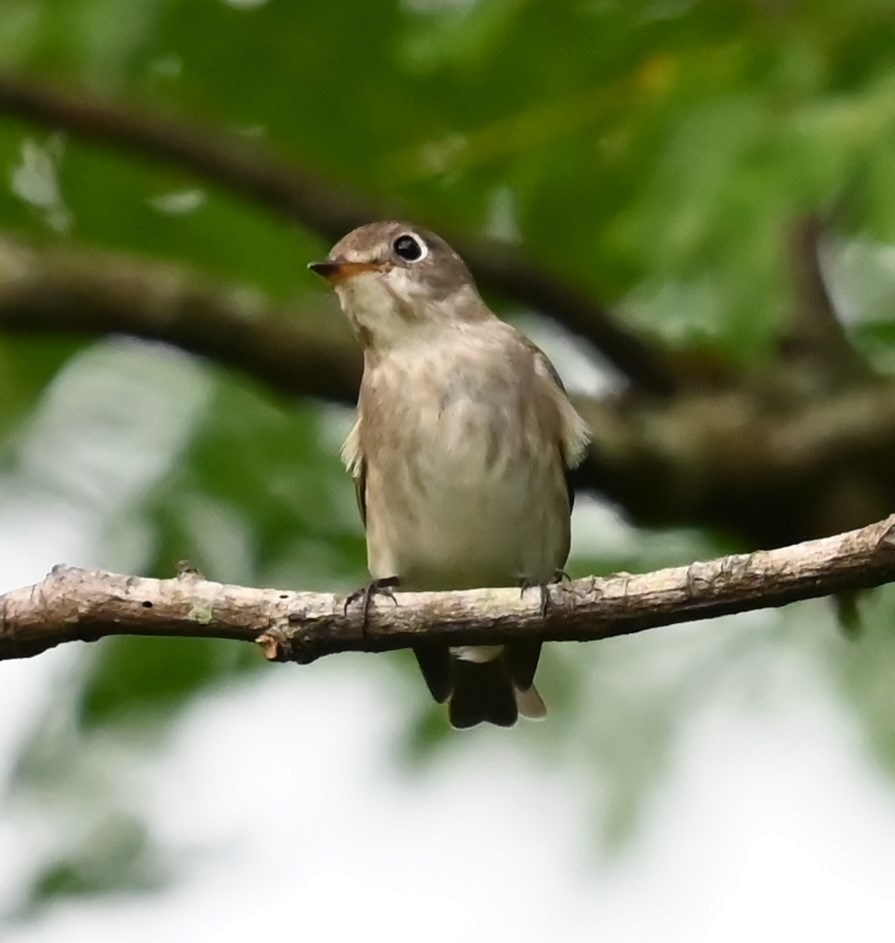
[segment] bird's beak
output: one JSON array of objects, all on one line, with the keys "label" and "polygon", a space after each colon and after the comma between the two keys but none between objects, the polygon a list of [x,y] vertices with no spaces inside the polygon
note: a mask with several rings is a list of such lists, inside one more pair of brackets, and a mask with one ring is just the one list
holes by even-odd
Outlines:
[{"label": "bird's beak", "polygon": [[336,259],[328,259],[320,261],[309,263],[308,268],[313,272],[325,278],[333,284],[337,284],[363,273],[380,271],[385,267],[383,263],[377,262],[354,262]]}]

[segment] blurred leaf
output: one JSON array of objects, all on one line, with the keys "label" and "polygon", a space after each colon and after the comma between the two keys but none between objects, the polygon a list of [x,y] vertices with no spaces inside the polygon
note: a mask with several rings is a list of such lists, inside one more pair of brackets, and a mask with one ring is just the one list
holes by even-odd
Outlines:
[{"label": "blurred leaf", "polygon": [[137,720],[157,724],[164,721],[203,688],[228,676],[257,668],[265,663],[261,655],[250,646],[220,640],[135,638],[111,638],[103,641],[100,655],[93,659],[83,683],[80,701],[76,708],[78,722],[85,729],[99,726],[119,725]]},{"label": "blurred leaf", "polygon": [[875,757],[890,776],[895,775],[895,690],[891,681],[895,675],[895,604],[895,593],[890,585],[861,595],[862,618],[860,634],[857,639],[830,639],[826,647],[830,672],[839,682],[845,696],[852,705],[861,721],[865,737]]},{"label": "blurred leaf", "polygon": [[51,901],[78,896],[89,896],[101,893],[156,890],[169,878],[168,870],[159,862],[153,851],[144,825],[138,820],[126,814],[110,814],[89,833],[85,835],[80,846],[70,851],[38,873],[35,877],[29,899],[19,910],[18,918],[29,917],[41,906]]},{"label": "blurred leaf", "polygon": [[323,589],[359,579],[363,572],[363,547],[350,480],[338,460],[335,438],[327,443],[323,437],[327,415],[311,405],[270,400],[269,395],[231,377],[217,386],[217,394],[203,426],[171,476],[159,485],[143,512],[156,533],[156,555],[151,569],[160,575],[172,574],[177,561],[186,557],[211,579]]}]

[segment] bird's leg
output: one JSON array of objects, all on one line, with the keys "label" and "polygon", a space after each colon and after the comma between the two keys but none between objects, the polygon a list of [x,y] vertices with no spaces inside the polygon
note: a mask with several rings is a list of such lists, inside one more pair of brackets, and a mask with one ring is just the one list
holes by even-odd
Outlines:
[{"label": "bird's leg", "polygon": [[540,593],[540,605],[539,610],[541,618],[545,618],[552,604],[552,599],[549,590],[549,585],[554,585],[571,579],[564,570],[557,568],[554,572],[553,577],[548,581],[537,581],[524,576],[519,578],[520,592],[520,598],[524,596],[525,590],[537,587]]},{"label": "bird's leg", "polygon": [[397,576],[374,579],[364,586],[354,591],[347,596],[344,603],[343,612],[346,616],[349,606],[358,600],[363,599],[362,611],[363,615],[362,626],[362,634],[366,635],[366,630],[370,605],[373,596],[378,595],[386,596],[397,606],[397,602],[394,597],[393,588],[399,586],[399,580]]}]

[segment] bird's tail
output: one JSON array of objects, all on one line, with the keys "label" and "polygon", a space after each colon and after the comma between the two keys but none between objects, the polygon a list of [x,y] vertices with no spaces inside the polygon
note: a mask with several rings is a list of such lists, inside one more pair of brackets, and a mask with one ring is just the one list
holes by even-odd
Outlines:
[{"label": "bird's tail", "polygon": [[463,650],[462,655],[451,653],[449,663],[450,679],[448,699],[450,723],[456,728],[467,728],[485,722],[505,727],[514,725],[519,714],[531,718],[543,718],[546,714],[546,707],[532,681],[540,648],[527,645],[519,650],[512,644],[502,649],[497,649],[490,658],[483,657],[488,648]]}]

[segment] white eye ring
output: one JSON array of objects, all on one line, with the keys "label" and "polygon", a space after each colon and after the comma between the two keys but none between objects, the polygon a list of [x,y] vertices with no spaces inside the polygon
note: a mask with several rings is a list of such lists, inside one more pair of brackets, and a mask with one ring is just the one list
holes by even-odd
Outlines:
[{"label": "white eye ring", "polygon": [[429,249],[426,243],[419,237],[410,233],[405,233],[398,236],[392,243],[392,248],[396,255],[397,255],[405,261],[411,263],[417,263],[425,259],[429,253]]}]

